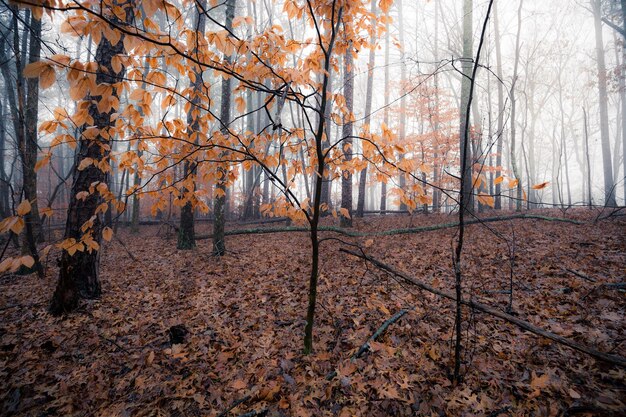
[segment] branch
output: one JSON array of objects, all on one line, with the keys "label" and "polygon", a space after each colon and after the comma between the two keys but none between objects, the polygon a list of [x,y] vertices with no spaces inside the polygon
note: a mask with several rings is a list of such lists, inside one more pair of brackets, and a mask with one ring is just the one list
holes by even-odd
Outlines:
[{"label": "branch", "polygon": [[[524,321],[490,306],[475,301],[461,300],[461,303],[472,308],[486,313],[504,320],[532,333],[549,339],[578,351],[585,353],[599,360],[615,365],[626,368],[626,358],[621,356],[604,353],[571,340],[540,328],[528,322]],[[456,301],[456,297],[453,294],[440,290],[411,277],[404,272],[396,270],[390,266],[378,260],[367,255],[341,248],[340,251],[365,260],[380,269],[387,272],[403,281],[440,296],[441,297]]]},{"label": "branch", "polygon": [[624,32],[623,28],[621,28],[617,25],[607,19],[608,18],[603,17],[602,16],[601,21],[611,28],[616,31],[622,36],[626,38],[626,32]]},{"label": "branch", "polygon": [[[370,350],[370,343],[377,340],[387,329],[390,325],[394,323],[407,313],[408,313],[410,309],[402,309],[395,314],[390,318],[385,321],[376,331],[359,349],[351,358],[352,362],[356,359],[361,357],[364,353]],[[326,376],[326,380],[332,380],[337,374],[337,370],[331,372]]]},{"label": "branch", "polygon": [[[441,223],[440,224],[401,229],[394,229],[378,232],[358,232],[349,230],[334,226],[318,226],[319,231],[333,232],[352,237],[363,237],[386,236],[402,234],[413,234],[440,230],[457,227],[459,222]],[[515,214],[513,215],[492,217],[488,218],[467,220],[463,222],[465,225],[478,224],[503,221],[519,219],[530,219],[570,223],[579,225],[584,223],[572,219],[526,214]],[[283,233],[290,232],[310,232],[309,227],[297,226],[290,227],[275,227],[231,230],[224,232],[226,236],[238,235],[257,234]],[[204,240],[212,238],[212,235],[198,235],[195,240]]]}]

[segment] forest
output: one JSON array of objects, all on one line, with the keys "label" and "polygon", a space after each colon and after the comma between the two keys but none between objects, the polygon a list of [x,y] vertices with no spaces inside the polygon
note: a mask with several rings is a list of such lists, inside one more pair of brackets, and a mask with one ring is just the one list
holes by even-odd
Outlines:
[{"label": "forest", "polygon": [[0,0],[0,416],[340,416],[624,416],[626,405],[626,0]]}]

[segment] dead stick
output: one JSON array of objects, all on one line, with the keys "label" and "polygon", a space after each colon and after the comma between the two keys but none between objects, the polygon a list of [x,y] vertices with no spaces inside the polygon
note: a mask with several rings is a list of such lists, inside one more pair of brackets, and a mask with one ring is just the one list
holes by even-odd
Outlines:
[{"label": "dead stick", "polygon": [[595,279],[584,274],[580,272],[567,268],[563,268],[564,270],[573,274],[581,278],[591,282],[596,282],[596,280]]},{"label": "dead stick", "polygon": [[244,403],[250,399],[250,395],[248,395],[244,397],[236,400],[232,402],[230,406],[217,416],[219,417],[223,417],[227,415],[230,411],[239,405],[240,405]]},{"label": "dead stick", "polygon": [[137,262],[137,258],[132,254],[125,244],[118,236],[114,234],[114,236],[118,242],[125,250],[129,256],[133,261]]},{"label": "dead stick", "polygon": [[[361,357],[362,355],[370,349],[370,343],[377,340],[386,330],[389,326],[397,321],[409,311],[409,309],[402,309],[395,314],[390,318],[385,321],[376,331],[359,349],[351,358],[351,361]],[[337,371],[333,371],[326,376],[326,380],[331,380],[337,375]]]},{"label": "dead stick", "polygon": [[[386,236],[402,234],[414,234],[454,228],[458,226],[458,222],[452,222],[433,225],[402,229],[394,229],[378,232],[357,232],[333,226],[321,226],[317,229],[321,232],[332,232],[351,237],[363,237]],[[521,219],[529,219],[570,223],[579,225],[584,223],[572,219],[525,214],[514,214],[516,215],[501,216],[479,219],[474,219],[465,221],[466,225],[496,222]],[[310,232],[309,227],[276,227],[228,230],[224,232],[225,236],[253,234],[285,233],[288,232]],[[202,240],[211,239],[213,235],[197,235],[194,240]]]},{"label": "dead stick", "polygon": [[[487,305],[474,301],[462,300],[462,304],[502,319],[516,325],[521,328],[535,334],[549,339],[578,351],[585,353],[597,359],[626,368],[626,358],[618,355],[607,354],[583,345],[566,338],[550,332]],[[429,285],[419,281],[409,276],[405,273],[394,269],[390,266],[376,259],[366,255],[341,248],[340,251],[347,253],[351,255],[368,261],[375,266],[401,279],[406,282],[445,298],[456,301],[456,297],[449,293],[435,288]]]}]

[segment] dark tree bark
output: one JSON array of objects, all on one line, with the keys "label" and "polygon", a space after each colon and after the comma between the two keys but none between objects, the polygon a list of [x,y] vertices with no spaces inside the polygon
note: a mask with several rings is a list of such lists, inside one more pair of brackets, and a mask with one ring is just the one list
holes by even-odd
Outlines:
[{"label": "dark tree bark", "polygon": [[[99,277],[99,251],[78,251],[71,255],[64,249],[59,264],[60,269],[58,282],[50,307],[50,312],[56,316],[76,309],[80,298],[94,299],[100,296],[101,288]],[[88,192],[93,183],[108,183],[108,175],[93,164],[81,170],[74,169],[72,190],[67,215],[65,239],[74,238],[78,243],[83,235],[81,227],[92,218],[102,200],[98,192],[90,193],[85,199],[77,199],[77,193]],[[77,160],[78,164],[87,158],[99,161],[108,158],[111,140],[108,134],[102,135],[115,124],[111,116],[118,109],[112,109],[108,112],[100,112],[94,102],[89,106],[89,114],[94,120],[93,126],[99,129],[99,133],[92,139],[81,135]],[[123,37],[113,46],[105,36],[100,40],[96,53],[96,61],[99,65],[95,83],[112,85],[119,82],[125,70],[123,67],[119,73],[114,70],[111,61],[115,55],[124,53]],[[95,215],[91,229],[93,241],[100,244],[102,235],[102,224],[101,215]],[[132,20],[132,8],[129,3],[126,7],[126,24]],[[100,96],[90,96],[93,101],[97,101]],[[118,90],[114,87],[112,95],[117,95]]]},{"label": "dark tree bark", "polygon": [[[178,233],[177,248],[183,250],[189,250],[195,248],[195,232],[194,209],[192,201],[188,200],[181,209],[180,226]],[[189,137],[195,136],[194,143],[198,145],[198,136],[193,134],[200,130],[200,112],[199,105],[201,100],[200,95],[203,87],[202,70],[199,66],[194,70],[195,78],[191,84],[192,93],[191,106],[187,115],[187,122],[189,126]],[[197,12],[195,26],[198,33],[205,33],[206,15],[204,11],[206,8],[206,0],[201,0],[197,5]],[[190,175],[194,180],[195,187],[196,161],[189,157],[185,162],[183,168],[183,174],[186,179]],[[195,190],[190,190],[184,189],[182,193],[190,193]],[[198,53],[197,45],[194,50],[194,54]],[[133,210],[133,218],[135,215],[135,210]],[[137,206],[137,218],[139,208]]]},{"label": "dark tree bark", "polygon": [[[216,185],[216,194],[214,206],[214,215],[215,217],[213,231],[213,253],[218,256],[224,256],[226,249],[224,232],[225,226],[226,188],[228,171],[225,167],[221,166],[218,169],[218,177]],[[231,78],[222,78],[221,98],[220,119],[222,126],[222,135],[228,135],[228,127],[231,117]],[[225,30],[231,31],[235,12],[236,0],[226,0]],[[229,65],[232,60],[232,56],[225,56],[226,65]]]},{"label": "dark tree bark", "polygon": [[330,103],[328,99],[330,91],[331,67],[331,59],[336,36],[343,9],[339,8],[337,22],[332,22],[329,44],[324,53],[324,72],[322,76],[322,90],[320,94],[319,107],[316,111],[318,115],[317,125],[314,133],[315,149],[317,161],[314,196],[312,208],[312,213],[308,216],[310,228],[311,254],[311,269],[309,279],[308,303],[304,339],[304,354],[310,354],[313,349],[313,329],[315,317],[319,268],[319,248],[318,229],[321,211],[322,199],[322,184],[324,180],[326,163],[324,156],[324,134],[328,120],[324,116]]},{"label": "dark tree bark", "polygon": [[[31,203],[32,209],[28,216],[28,220],[32,223],[33,234],[36,241],[42,241],[44,239],[38,207],[37,190],[37,174],[35,170],[35,166],[37,161],[38,141],[38,135],[37,130],[38,124],[39,78],[29,78],[26,83],[25,133],[23,160],[23,183],[25,196]],[[31,14],[30,27],[28,30],[30,33],[28,63],[39,61],[41,49],[41,21]]]},{"label": "dark tree bark", "polygon": [[[26,58],[25,50],[27,45],[26,37],[32,37],[28,56],[29,63],[38,60],[40,49],[39,37],[41,32],[41,22],[35,19],[23,28],[21,39],[18,21],[19,11],[16,7],[10,7],[13,16],[12,23],[14,60],[8,59],[4,46],[0,51],[1,70],[4,78],[9,106],[11,114],[22,176],[22,196],[31,203],[31,210],[24,216],[25,226],[25,232],[22,236],[22,253],[33,257],[35,263],[33,269],[21,268],[20,273],[29,273],[35,270],[41,278],[44,274],[43,268],[39,260],[37,249],[37,240],[42,240],[40,220],[37,203],[37,177],[34,169],[37,155],[37,132],[38,78],[30,79],[26,83],[23,76],[23,70]],[[15,83],[9,67],[10,62],[15,62]],[[8,47],[8,36],[3,33],[6,41]],[[27,23],[29,14],[22,20]]]},{"label": "dark tree bark", "polygon": [[6,128],[5,121],[7,120],[5,116],[5,101],[3,96],[0,99],[0,217],[5,218],[10,215],[9,196],[10,189],[8,185],[8,180],[6,175],[5,166],[6,135]]}]

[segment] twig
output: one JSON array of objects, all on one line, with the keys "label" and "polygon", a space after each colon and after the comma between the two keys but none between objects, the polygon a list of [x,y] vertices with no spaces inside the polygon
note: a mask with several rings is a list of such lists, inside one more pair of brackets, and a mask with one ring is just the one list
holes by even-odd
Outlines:
[{"label": "twig", "polygon": [[125,352],[126,353],[131,354],[131,352],[126,349],[113,340],[107,338],[99,334],[98,336],[104,340],[112,344],[120,350]]},{"label": "twig", "polygon": [[114,238],[115,237],[117,242],[123,247],[131,259],[136,262],[138,261],[136,257],[132,254],[123,241],[118,236],[114,234]]},{"label": "twig", "polygon": [[260,411],[253,410],[249,412],[240,415],[237,417],[262,417],[267,415],[269,410],[268,409],[264,409]]},{"label": "twig", "polygon": [[219,414],[217,417],[225,417],[231,410],[240,405],[244,403],[250,399],[250,398],[249,394],[244,397],[236,400],[232,402],[230,406]]},{"label": "twig", "polygon": [[[370,343],[374,341],[384,333],[389,326],[399,320],[403,316],[412,309],[402,309],[395,314],[390,318],[385,321],[376,331],[359,349],[351,358],[352,361],[362,356],[366,352],[370,349]],[[333,371],[326,376],[326,380],[331,380],[337,375],[337,371]]]},{"label": "twig", "polygon": [[582,273],[568,268],[563,268],[564,270],[573,274],[585,280],[592,282],[596,282],[596,279],[593,278],[588,276],[588,275]]}]

